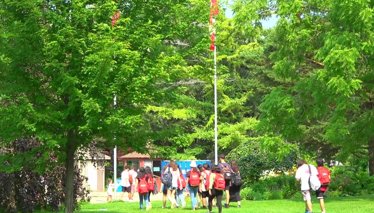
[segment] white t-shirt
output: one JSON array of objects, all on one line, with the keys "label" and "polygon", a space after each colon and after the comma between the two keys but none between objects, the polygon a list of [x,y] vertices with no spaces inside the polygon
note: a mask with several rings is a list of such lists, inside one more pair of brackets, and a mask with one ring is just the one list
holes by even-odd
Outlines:
[{"label": "white t-shirt", "polygon": [[124,187],[128,187],[130,186],[129,179],[129,172],[125,170],[121,173],[121,181],[120,185]]},{"label": "white t-shirt", "polygon": [[169,167],[165,170],[164,174],[166,174],[168,171],[169,169],[172,174],[172,187],[173,187],[177,188],[178,186],[178,178],[180,177],[180,173],[178,168],[176,171],[173,171],[173,169]]},{"label": "white t-shirt", "polygon": [[114,184],[108,184],[107,193],[108,195],[112,195],[113,194]]},{"label": "white t-shirt", "polygon": [[130,174],[132,175],[133,181],[132,185],[135,185],[136,184],[136,180],[135,182],[137,176],[137,172],[133,170],[130,170],[129,173]]},{"label": "white t-shirt", "polygon": [[[310,174],[310,173],[309,169],[308,164],[305,164],[303,165],[297,169],[295,177],[296,179],[300,179],[301,183],[301,190],[310,190],[309,184],[308,182]],[[315,166],[314,165],[310,165],[312,175],[318,175],[318,172]]]}]

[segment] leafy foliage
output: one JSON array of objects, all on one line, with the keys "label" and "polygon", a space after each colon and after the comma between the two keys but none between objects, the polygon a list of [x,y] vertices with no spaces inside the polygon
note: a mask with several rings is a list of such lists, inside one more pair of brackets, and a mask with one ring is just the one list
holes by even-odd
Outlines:
[{"label": "leafy foliage", "polygon": [[[0,212],[32,212],[43,209],[49,209],[55,211],[61,210],[61,206],[65,199],[64,189],[65,185],[65,176],[66,170],[65,166],[56,162],[56,158],[53,154],[49,154],[50,158],[45,162],[51,165],[42,173],[35,172],[37,159],[41,157],[40,152],[31,157],[27,158],[23,167],[11,172],[0,172]],[[41,142],[33,138],[15,140],[13,143],[6,147],[7,152],[1,154],[5,155],[21,156],[29,150],[39,147]],[[82,185],[88,179],[80,175],[76,167],[74,186],[74,197],[76,208],[78,208],[77,200],[89,200],[88,193],[90,192]],[[17,158],[13,157],[8,160],[3,162],[3,166],[7,168],[15,167],[12,160]]]}]

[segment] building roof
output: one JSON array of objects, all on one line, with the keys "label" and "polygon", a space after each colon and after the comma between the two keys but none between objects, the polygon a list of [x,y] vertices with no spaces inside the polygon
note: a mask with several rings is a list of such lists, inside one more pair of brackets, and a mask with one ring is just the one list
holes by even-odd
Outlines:
[{"label": "building roof", "polygon": [[[129,153],[118,158],[123,159],[135,159],[133,160],[138,159],[152,159],[150,158],[152,157],[148,154],[142,154],[134,151],[134,152]],[[154,157],[156,158],[152,158],[153,159],[163,159],[160,157]]]}]

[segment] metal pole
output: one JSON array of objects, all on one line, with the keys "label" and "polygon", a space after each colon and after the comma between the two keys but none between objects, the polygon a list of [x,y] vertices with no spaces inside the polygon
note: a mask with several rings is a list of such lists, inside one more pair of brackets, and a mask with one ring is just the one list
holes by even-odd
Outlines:
[{"label": "metal pole", "polygon": [[217,48],[218,47],[214,46],[214,102],[215,120],[215,128],[214,126],[215,132],[215,165],[218,165],[218,139],[217,122],[217,71],[216,58],[216,54]]},{"label": "metal pole", "polygon": [[[113,152],[114,157],[113,155],[114,169],[113,167],[114,171],[114,190],[115,188],[114,195],[114,200],[116,200],[117,183],[117,147],[116,144]],[[116,106],[116,95],[114,95],[114,109]],[[116,137],[114,134],[114,139],[115,141]]]}]

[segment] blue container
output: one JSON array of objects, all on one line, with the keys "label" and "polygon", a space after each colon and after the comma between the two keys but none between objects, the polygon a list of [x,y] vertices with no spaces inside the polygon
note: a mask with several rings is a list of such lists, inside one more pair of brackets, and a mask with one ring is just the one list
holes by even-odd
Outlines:
[{"label": "blue container", "polygon": [[[185,178],[187,173],[191,169],[190,164],[193,160],[188,160],[186,161],[176,161],[176,162],[179,166],[182,171],[182,172]],[[211,161],[207,160],[196,160],[196,162],[197,166],[201,164],[202,165],[206,163],[208,163],[210,166],[211,168]],[[161,164],[161,173],[163,169],[165,165],[166,165],[170,162],[168,161],[162,161]]]},{"label": "blue container", "polygon": [[120,185],[121,179],[117,179],[117,188],[116,192],[122,192],[122,186]]}]

